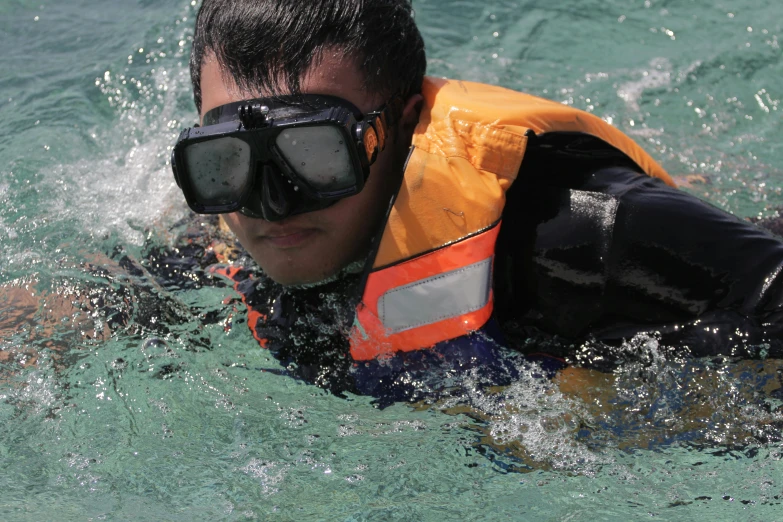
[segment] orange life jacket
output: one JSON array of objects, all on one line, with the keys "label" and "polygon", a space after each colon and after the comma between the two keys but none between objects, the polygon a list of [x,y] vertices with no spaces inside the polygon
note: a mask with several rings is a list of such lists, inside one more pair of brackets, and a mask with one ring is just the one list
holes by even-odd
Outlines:
[{"label": "orange life jacket", "polygon": [[426,102],[412,141],[413,148],[406,167],[401,187],[388,217],[381,241],[359,305],[351,338],[351,354],[355,361],[367,360],[395,352],[426,348],[480,329],[489,319],[493,310],[492,269],[495,246],[507,191],[520,171],[530,133],[579,132],[597,137],[622,152],[646,173],[674,186],[670,177],[652,158],[626,135],[594,115],[554,102],[499,87],[469,82],[425,78],[422,94]]}]

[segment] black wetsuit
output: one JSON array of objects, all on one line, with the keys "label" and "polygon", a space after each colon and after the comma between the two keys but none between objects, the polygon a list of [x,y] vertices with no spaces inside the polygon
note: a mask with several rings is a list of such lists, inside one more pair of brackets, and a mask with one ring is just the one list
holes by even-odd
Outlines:
[{"label": "black wetsuit", "polygon": [[535,339],[539,349],[570,357],[574,348],[595,341],[614,346],[640,332],[659,333],[661,343],[688,355],[783,356],[783,241],[769,232],[725,212],[681,190],[671,188],[659,180],[639,173],[637,167],[595,138],[564,133],[532,139],[518,179],[509,192],[496,254],[495,277],[496,313],[505,330],[517,338]]}]

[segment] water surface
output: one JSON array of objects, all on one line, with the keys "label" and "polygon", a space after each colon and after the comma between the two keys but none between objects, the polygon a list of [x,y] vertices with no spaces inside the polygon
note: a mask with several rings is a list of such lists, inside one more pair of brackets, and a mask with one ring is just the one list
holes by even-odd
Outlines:
[{"label": "water surface", "polygon": [[[468,376],[451,399],[378,408],[368,397],[338,397],[282,374],[279,363],[256,345],[245,326],[232,289],[218,283],[173,291],[160,288],[144,270],[143,258],[155,247],[170,245],[186,212],[166,162],[179,129],[196,121],[186,67],[196,3],[179,0],[80,0],[69,2],[2,0],[0,7],[0,233],[0,285],[35,295],[31,303],[0,303],[0,481],[0,517],[4,520],[166,519],[490,520],[505,519],[776,519],[783,492],[777,362],[679,361],[650,338],[638,338],[624,347],[630,361],[613,374],[593,376],[604,384],[581,398],[530,371],[509,389],[490,391],[477,386],[480,376]],[[777,2],[653,1],[414,0],[418,21],[427,42],[430,74],[500,84],[588,110],[633,136],[692,192],[741,217],[774,217],[783,204],[780,142],[781,6]],[[52,309],[60,299],[73,311],[64,319]],[[122,316],[120,320],[99,312],[108,306]]]}]

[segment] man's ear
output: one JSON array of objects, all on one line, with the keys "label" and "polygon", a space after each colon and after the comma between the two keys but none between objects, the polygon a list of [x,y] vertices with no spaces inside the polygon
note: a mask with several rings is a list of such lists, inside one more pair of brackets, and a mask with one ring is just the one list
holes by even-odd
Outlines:
[{"label": "man's ear", "polygon": [[417,125],[424,100],[421,94],[413,94],[406,102],[402,114],[401,123],[404,128],[413,128]]},{"label": "man's ear", "polygon": [[424,100],[421,94],[414,94],[407,99],[404,106],[398,128],[407,144],[410,144],[414,130],[419,120],[420,113],[422,109]]}]

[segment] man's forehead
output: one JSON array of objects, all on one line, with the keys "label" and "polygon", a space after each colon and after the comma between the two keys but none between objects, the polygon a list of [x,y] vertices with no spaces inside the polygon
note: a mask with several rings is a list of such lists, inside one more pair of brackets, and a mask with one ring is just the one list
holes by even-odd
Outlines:
[{"label": "man's forehead", "polygon": [[[354,57],[338,50],[331,50],[323,53],[307,71],[300,81],[300,91],[305,94],[318,94],[335,96],[348,100],[363,112],[372,111],[385,100],[382,95],[369,92],[365,86],[365,78]],[[278,92],[272,93],[264,90],[242,89],[235,82],[228,71],[219,64],[215,55],[211,54],[202,62],[201,77],[202,101],[202,115],[216,107],[245,99],[287,94],[289,92]]]}]

